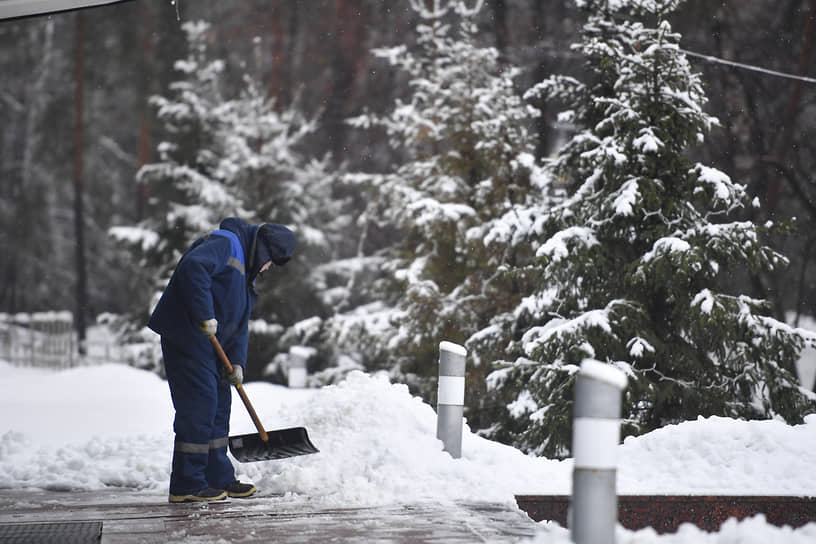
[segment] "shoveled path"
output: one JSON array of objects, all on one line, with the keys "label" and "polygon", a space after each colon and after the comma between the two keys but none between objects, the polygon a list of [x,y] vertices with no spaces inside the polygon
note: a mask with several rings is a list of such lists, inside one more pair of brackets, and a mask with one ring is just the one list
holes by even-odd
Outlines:
[{"label": "shoveled path", "polygon": [[298,496],[261,496],[244,500],[235,499],[204,504],[170,505],[164,495],[126,490],[83,492],[68,492],[21,490],[0,490],[0,542],[60,542],[117,544],[182,542],[187,543],[251,543],[255,542],[296,543],[356,542],[365,543],[493,543],[516,542],[535,535],[536,525],[525,513],[510,505],[480,503],[384,505],[366,508],[335,508]]}]

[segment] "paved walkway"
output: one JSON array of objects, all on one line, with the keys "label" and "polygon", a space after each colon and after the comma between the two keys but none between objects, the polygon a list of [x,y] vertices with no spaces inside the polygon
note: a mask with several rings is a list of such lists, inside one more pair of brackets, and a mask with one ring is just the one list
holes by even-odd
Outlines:
[{"label": "paved walkway", "polygon": [[59,492],[16,490],[0,490],[0,542],[11,542],[23,535],[19,542],[69,542],[72,533],[86,533],[71,541],[81,544],[100,541],[98,536],[87,537],[88,531],[100,535],[102,544],[160,543],[181,542],[188,543],[328,543],[332,542],[387,543],[511,543],[534,535],[537,526],[523,512],[510,506],[483,503],[390,505],[370,508],[330,508],[300,497],[262,496],[247,500],[233,500],[204,504],[170,505],[162,495],[122,490],[91,492]]}]

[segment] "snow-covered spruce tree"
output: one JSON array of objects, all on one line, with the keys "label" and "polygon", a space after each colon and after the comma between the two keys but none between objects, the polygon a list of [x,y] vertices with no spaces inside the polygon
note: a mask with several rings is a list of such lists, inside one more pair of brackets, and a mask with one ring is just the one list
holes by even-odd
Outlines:
[{"label": "snow-covered spruce tree", "polygon": [[274,268],[265,273],[273,280],[259,282],[258,289],[264,291],[264,296],[258,299],[258,315],[287,326],[309,316],[322,313],[322,307],[316,295],[321,288],[321,281],[311,272],[316,266],[334,257],[345,242],[345,232],[351,220],[346,212],[347,198],[337,194],[338,174],[333,171],[329,155],[319,159],[306,157],[301,151],[303,140],[317,129],[317,120],[305,118],[297,103],[278,111],[274,100],[261,91],[253,80],[247,77],[244,90],[237,99],[227,102],[221,107],[225,127],[218,136],[219,150],[222,156],[215,176],[227,186],[233,186],[248,210],[252,221],[282,223],[293,229],[297,235],[298,247],[292,262],[282,269]]},{"label": "snow-covered spruce tree", "polygon": [[241,196],[233,183],[218,176],[220,162],[223,158],[220,137],[226,127],[224,102],[219,89],[220,75],[224,67],[223,61],[210,59],[205,40],[210,24],[202,22],[187,22],[183,26],[188,42],[188,56],[174,64],[180,78],[170,85],[168,96],[153,96],[150,103],[155,106],[166,139],[157,146],[159,161],[143,166],[137,174],[136,182],[145,186],[149,197],[142,219],[137,225],[113,227],[110,232],[113,237],[132,246],[136,254],[140,256],[139,267],[153,270],[156,290],[163,288],[181,254],[196,237],[218,225],[221,218],[235,214],[245,218],[252,214],[243,209]]},{"label": "snow-covered spruce tree", "polygon": [[386,273],[379,281],[367,282],[363,299],[381,301],[363,315],[353,312],[336,316],[326,327],[335,338],[346,334],[350,325],[356,330],[352,336],[364,343],[374,357],[365,363],[368,368],[387,367],[396,379],[409,383],[430,398],[437,372],[437,351],[440,340],[462,341],[485,324],[497,309],[508,310],[519,301],[511,288],[490,276],[501,258],[468,234],[471,229],[502,215],[525,199],[530,189],[529,153],[536,143],[526,126],[539,112],[524,103],[512,84],[517,69],[501,65],[496,49],[476,45],[477,29],[472,18],[480,3],[467,7],[461,2],[451,2],[431,12],[415,4],[424,21],[417,26],[417,47],[414,52],[403,46],[373,50],[376,55],[407,76],[411,94],[385,115],[366,114],[350,121],[357,127],[384,130],[394,151],[406,158],[387,174],[352,174],[346,179],[364,188],[370,203],[361,218],[370,231],[396,233],[396,241],[375,255],[380,259],[371,261]]},{"label": "snow-covered spruce tree", "polygon": [[303,141],[318,128],[316,120],[307,118],[298,107],[297,99],[289,108],[278,109],[274,101],[261,91],[253,80],[247,77],[245,88],[239,97],[222,105],[226,127],[218,137],[222,155],[216,177],[235,187],[250,213],[249,220],[257,222],[273,222],[287,225],[295,231],[298,243],[294,259],[283,268],[273,267],[264,274],[264,280],[255,284],[262,296],[257,299],[251,330],[255,334],[276,337],[276,342],[250,342],[250,360],[259,361],[261,370],[277,356],[285,355],[291,345],[301,343],[301,336],[286,329],[299,321],[330,313],[322,295],[326,291],[321,264],[336,258],[346,243],[347,232],[353,221],[348,213],[348,197],[337,192],[339,176],[332,168],[330,155],[320,159],[306,157],[301,151]]},{"label": "snow-covered spruce tree", "polygon": [[[135,321],[141,324],[166,283],[181,255],[195,238],[216,228],[224,217],[237,216],[251,222],[276,222],[291,226],[298,236],[298,250],[292,262],[282,270],[270,270],[267,275],[277,276],[271,281],[258,283],[265,296],[259,298],[255,315],[285,325],[302,318],[306,308],[311,308],[315,289],[309,282],[308,270],[329,253],[337,242],[341,227],[331,230],[342,216],[337,209],[344,203],[332,193],[337,176],[329,171],[329,159],[309,159],[297,151],[301,141],[316,129],[316,121],[307,119],[295,106],[279,109],[248,75],[240,95],[232,99],[223,98],[219,91],[220,75],[224,67],[221,60],[212,60],[206,46],[207,23],[185,23],[189,47],[188,56],[174,65],[181,79],[171,84],[168,95],[151,98],[167,139],[158,145],[159,161],[145,166],[137,173],[137,182],[147,186],[150,199],[143,218],[137,225],[112,227],[111,235],[132,247],[142,269],[148,270],[154,281],[152,303],[147,303]],[[257,321],[252,324],[258,332],[283,331],[282,326],[270,327]]]},{"label": "snow-covered spruce tree", "polygon": [[209,58],[205,39],[210,26],[203,22],[189,22],[182,25],[188,40],[188,52],[186,58],[176,61],[174,67],[180,78],[170,85],[168,96],[152,96],[150,102],[157,110],[157,117],[163,128],[165,139],[157,147],[160,161],[142,166],[135,179],[149,197],[140,212],[141,218],[137,224],[113,226],[108,232],[114,239],[129,249],[134,260],[132,264],[146,280],[144,305],[133,309],[119,333],[123,341],[131,346],[132,364],[162,373],[161,356],[156,337],[145,328],[147,318],[172,273],[178,259],[193,239],[217,225],[220,216],[238,215],[246,217],[238,195],[215,177],[220,157],[217,151],[217,135],[223,127],[220,107],[224,102],[219,89],[220,75],[224,67],[223,62]]},{"label": "snow-covered spruce tree", "polygon": [[702,111],[706,100],[699,76],[693,72],[667,19],[681,0],[578,0],[588,13],[580,44],[574,46],[586,57],[587,82],[567,77],[550,77],[528,93],[567,104],[560,119],[577,127],[573,137],[546,166],[554,178],[570,188],[569,197],[544,216],[523,223],[524,214],[509,215],[495,225],[488,242],[514,252],[535,250],[535,262],[525,267],[507,267],[508,273],[529,290],[520,305],[471,338],[469,345],[505,361],[489,378],[489,388],[507,403],[503,418],[492,427],[492,435],[538,455],[563,456],[569,453],[574,379],[582,360],[597,359],[623,370],[630,380],[624,399],[624,433],[639,434],[673,422],[709,415],[749,418],[781,417],[793,424],[814,408],[814,396],[800,387],[791,371],[797,352],[814,337],[768,317],[766,302],[733,292],[736,278],[745,271],[773,270],[787,261],[760,241],[762,228],[733,218],[748,200],[744,187],[713,167],[690,162],[685,152],[700,142],[717,120]]}]

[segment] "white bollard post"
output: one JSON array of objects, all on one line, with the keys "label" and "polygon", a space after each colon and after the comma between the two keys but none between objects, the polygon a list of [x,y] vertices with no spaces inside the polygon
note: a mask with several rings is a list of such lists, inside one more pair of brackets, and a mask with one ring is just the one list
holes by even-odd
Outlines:
[{"label": "white bollard post", "polygon": [[437,436],[443,443],[443,449],[456,459],[461,458],[462,428],[463,410],[464,410],[466,351],[464,347],[454,343],[443,341],[440,346],[438,395],[437,414]]},{"label": "white bollard post", "polygon": [[307,377],[307,361],[311,353],[311,349],[298,346],[294,346],[289,349],[288,368],[288,387],[293,388],[302,388],[306,387]]},{"label": "white bollard post", "polygon": [[593,360],[584,360],[576,384],[572,450],[574,461],[572,500],[569,525],[572,541],[578,544],[615,544],[615,528],[618,520],[616,485],[617,451],[620,435],[621,394],[627,383],[625,374],[611,365]]}]

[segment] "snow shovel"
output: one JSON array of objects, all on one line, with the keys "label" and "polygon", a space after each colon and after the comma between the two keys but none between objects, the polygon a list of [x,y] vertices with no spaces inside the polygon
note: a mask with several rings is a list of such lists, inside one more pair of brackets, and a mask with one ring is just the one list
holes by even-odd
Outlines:
[{"label": "snow shovel", "polygon": [[[231,454],[240,462],[249,462],[280,459],[301,455],[311,454],[319,451],[311,442],[304,427],[294,427],[267,432],[250,402],[242,385],[235,386],[244,404],[258,431],[258,434],[249,434],[229,437],[228,441]],[[217,338],[213,335],[210,339],[219,358],[229,374],[233,373],[233,367]]]}]

